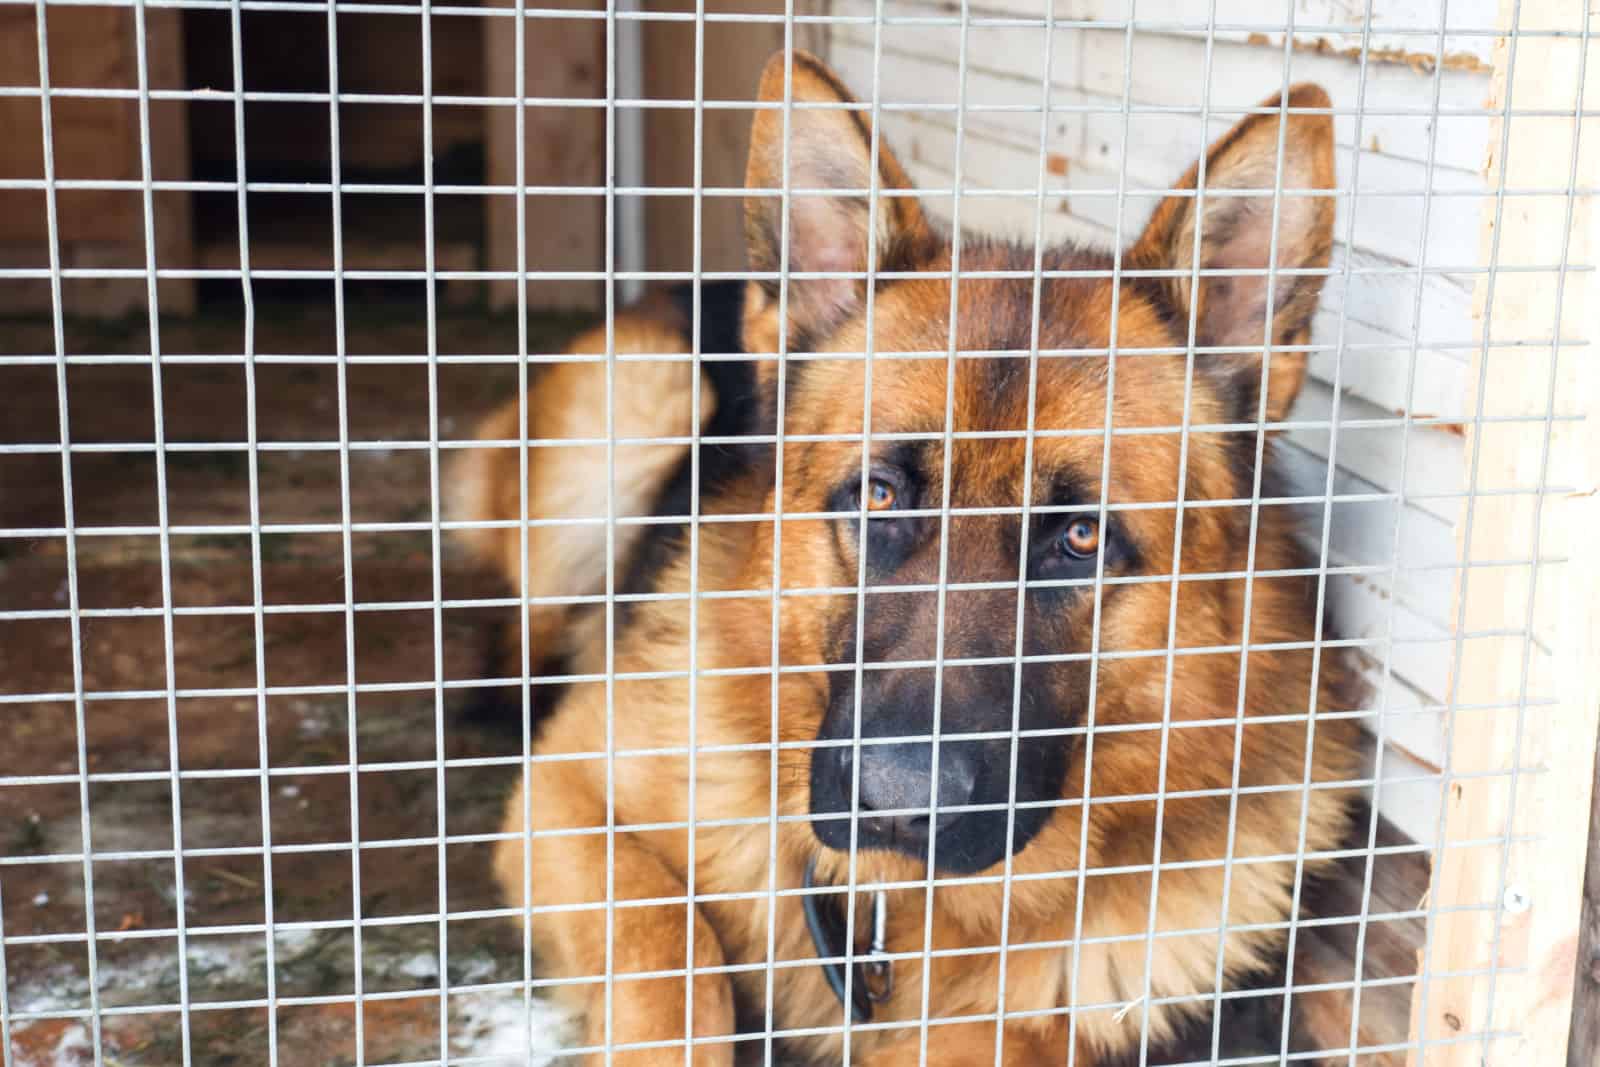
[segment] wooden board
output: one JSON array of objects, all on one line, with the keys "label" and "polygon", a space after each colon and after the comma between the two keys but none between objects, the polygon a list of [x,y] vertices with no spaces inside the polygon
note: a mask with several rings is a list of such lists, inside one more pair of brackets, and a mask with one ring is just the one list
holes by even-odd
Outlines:
[{"label": "wooden board", "polygon": [[[781,24],[708,22],[704,27],[703,99],[716,100],[753,100],[765,60],[784,45],[784,28]],[[649,98],[693,101],[696,97],[695,27],[691,23],[648,23],[644,38],[646,94]],[[646,123],[646,181],[651,186],[691,187],[694,183],[694,114],[689,110],[667,109],[649,111]],[[711,109],[703,112],[701,137],[702,187],[742,187],[753,112],[742,109]],[[656,198],[646,204],[647,270],[692,270],[695,238],[692,197]],[[710,271],[745,270],[742,200],[730,196],[701,199],[701,268]],[[708,13],[735,10],[783,14],[783,3],[722,3],[707,3]],[[682,10],[685,5],[667,0],[651,0],[645,6],[648,11]]]},{"label": "wooden board", "polygon": [[[593,187],[605,184],[606,26],[602,19],[529,19],[525,28],[525,92],[528,96],[594,100],[597,107],[527,107],[525,114],[525,185]],[[526,207],[526,265],[531,276],[541,271],[595,271],[605,269],[605,199],[598,195],[529,195]],[[515,29],[506,18],[482,19],[486,89],[491,95],[514,95]],[[516,205],[513,195],[496,195],[487,204],[486,260],[489,270],[517,270]],[[495,107],[486,120],[487,174],[490,185],[516,185],[515,114],[512,108]],[[529,307],[595,310],[603,305],[603,287],[599,281],[531,280],[528,286]],[[516,303],[516,281],[499,278],[489,284],[491,305],[503,308]],[[540,7],[592,11],[605,9],[604,0],[555,0]]]},{"label": "wooden board", "polygon": [[[56,98],[50,102],[56,178],[137,181],[142,176],[138,103],[125,99]],[[137,88],[136,42],[132,8],[55,6],[48,13],[50,79],[53,87]],[[62,267],[143,267],[146,261],[142,195],[137,189],[60,191],[56,200]],[[0,178],[43,179],[41,101],[36,97],[0,98]],[[49,263],[44,192],[8,192],[0,216],[0,259],[17,266],[40,267]],[[118,316],[146,306],[146,282],[141,278],[72,280],[62,288],[68,314]],[[39,85],[38,50],[34,11],[24,8],[0,10],[0,63],[7,84]],[[162,192],[154,198],[158,267],[193,267],[192,215],[189,192]],[[184,49],[180,11],[153,8],[145,13],[148,71],[152,88],[180,84]],[[150,107],[153,176],[182,181],[190,176],[185,111],[180,105],[164,104]],[[10,283],[0,290],[0,310],[41,312],[50,309],[50,284]],[[187,278],[161,280],[158,293],[162,313],[186,314],[195,308],[195,283]]]},{"label": "wooden board", "polygon": [[[1338,54],[1357,45],[1362,22],[1369,18],[1374,28],[1371,41],[1376,61],[1415,66],[1433,62],[1437,38],[1427,31],[1436,24],[1439,6],[1434,0],[1301,0],[1295,6],[1294,46],[1302,50]],[[1216,0],[1201,5],[1187,0],[1079,0],[1055,0],[1057,19],[1121,21],[1132,11],[1139,24],[1161,25],[1167,33],[1203,35],[1209,18],[1223,28],[1216,31],[1218,40],[1249,41],[1253,35],[1265,44],[1282,46],[1282,31],[1269,29],[1285,20],[1285,5],[1271,0]],[[1489,65],[1493,39],[1475,34],[1446,37],[1445,66],[1463,70]],[[1450,5],[1450,24],[1457,30],[1494,30],[1496,0],[1455,0]],[[973,15],[1003,15],[1040,18],[1045,5],[1040,0],[977,0],[969,5]],[[954,8],[953,0],[924,0],[927,7]],[[1245,28],[1251,24],[1270,28],[1264,31]]]},{"label": "wooden board", "polygon": [[[1459,553],[1471,560],[1525,559],[1537,538],[1542,554],[1569,560],[1560,565],[1477,568],[1463,575],[1456,591],[1461,637],[1454,690],[1459,704],[1490,707],[1453,716],[1444,817],[1446,847],[1435,872],[1425,980],[1413,1005],[1414,1064],[1545,1064],[1566,1063],[1600,702],[1600,501],[1595,491],[1600,445],[1592,422],[1484,424],[1469,431],[1467,453],[1479,492],[1546,483],[1573,490],[1545,495],[1480,495],[1470,502],[1473,522],[1459,524]],[[1489,416],[1545,416],[1553,400],[1558,412],[1592,411],[1600,384],[1593,359],[1567,348],[1554,363],[1551,349],[1502,347],[1495,340],[1559,329],[1568,338],[1594,339],[1600,331],[1592,274],[1501,273],[1479,285],[1477,314],[1488,343],[1472,364],[1470,402]],[[1554,197],[1507,199],[1498,227],[1491,206],[1482,225],[1483,261],[1523,267],[1592,263],[1600,238],[1591,202]],[[1593,106],[1594,89],[1583,102],[1580,39],[1525,35],[1517,41],[1514,71],[1509,47],[1497,47],[1494,102],[1521,110]],[[1490,181],[1514,187],[1564,184],[1578,145],[1571,117],[1513,119],[1503,152],[1499,122],[1491,134]],[[1582,0],[1506,0],[1500,14],[1507,27],[1518,7],[1522,29],[1579,29],[1583,24]],[[1577,185],[1590,186],[1600,174],[1600,155],[1586,138],[1577,165]],[[1590,45],[1588,71],[1600,70],[1599,50]],[[1529,647],[1527,624],[1546,641]]]}]

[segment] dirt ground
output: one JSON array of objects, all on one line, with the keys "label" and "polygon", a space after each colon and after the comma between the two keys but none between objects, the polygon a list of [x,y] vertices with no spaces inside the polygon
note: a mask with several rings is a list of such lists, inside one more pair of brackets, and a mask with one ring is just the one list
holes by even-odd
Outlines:
[{"label": "dirt ground", "polygon": [[[441,899],[437,844],[381,846],[438,834],[437,724],[446,760],[515,756],[521,747],[516,724],[482,725],[460,715],[473,691],[409,691],[360,694],[352,711],[346,693],[215,695],[85,701],[83,736],[75,727],[70,623],[63,618],[0,619],[0,697],[25,699],[0,706],[0,857],[0,902],[6,944],[0,958],[9,1012],[67,1012],[90,1007],[79,759],[89,768],[87,824],[95,855],[158,852],[158,857],[95,860],[91,873],[100,1007],[171,1006],[186,997],[195,1008],[268,997],[268,939],[260,932],[211,932],[265,921],[268,884],[260,849],[265,827],[273,845],[270,893],[274,923],[339,922],[275,935],[272,985],[278,998],[351,995],[358,956],[349,923],[357,904],[367,920],[498,907],[488,875],[489,844],[450,844],[443,855],[449,898]],[[91,534],[90,529],[157,524],[156,457],[144,451],[75,451],[71,465],[79,604],[85,609],[159,607],[164,596],[159,537]],[[100,1040],[107,1065],[177,1064],[187,1039],[192,1063],[243,1066],[268,1063],[269,1019],[265,1007],[223,1008],[178,1012],[107,1014]],[[153,443],[152,375],[147,363],[71,365],[67,381],[71,436],[76,444]],[[246,376],[242,364],[164,364],[164,429],[168,443],[246,441]],[[336,367],[302,362],[257,367],[257,429],[263,443],[338,440]],[[179,691],[236,690],[257,685],[253,615],[180,614],[173,619],[172,657]],[[84,618],[81,667],[85,694],[167,689],[161,616]],[[167,521],[174,526],[248,523],[250,470],[243,450],[167,451]],[[349,431],[353,441],[427,440],[429,371],[421,364],[353,365],[348,370]],[[343,686],[348,668],[344,613],[269,613],[261,650],[269,686]],[[251,605],[253,595],[249,536],[211,532],[170,537],[170,597],[175,608]],[[259,504],[263,523],[338,523],[342,506],[337,450],[261,450]],[[431,609],[356,613],[353,676],[359,682],[434,682],[434,630]],[[344,575],[339,534],[264,535],[260,583],[268,606],[343,603]],[[352,451],[349,508],[355,522],[427,520],[430,513],[427,450]],[[358,957],[364,994],[439,988],[440,922],[430,917],[364,928]],[[354,534],[351,547],[357,601],[431,600],[433,539],[427,532]],[[64,611],[69,600],[66,538],[53,536],[0,538],[0,612]],[[441,1004],[437,992],[364,1004],[365,1061],[390,1063],[440,1058]],[[0,529],[40,529],[64,524],[60,452],[0,452]],[[351,1004],[280,1006],[275,1022],[278,1063],[333,1066],[357,1061]],[[449,921],[447,981],[468,986],[522,978],[522,938],[504,919]],[[56,367],[0,365],[0,444],[59,443]],[[516,367],[504,365],[441,366],[437,389],[441,436],[466,437],[474,416],[515,391]],[[449,767],[443,775],[448,834],[493,832],[515,766]],[[346,332],[351,355],[413,356],[427,352],[421,302],[350,307]],[[508,1030],[522,1033],[518,994],[451,995],[448,1038],[453,1051],[482,1055]],[[259,308],[256,351],[280,355],[334,352],[331,309],[288,304]],[[15,1024],[9,1036],[15,1067],[91,1063],[91,1036],[82,1022],[62,1018]],[[480,676],[488,629],[509,614],[480,609],[443,612],[444,678]],[[515,353],[514,319],[460,312],[440,321],[440,354]],[[161,324],[166,355],[242,352],[242,319],[217,315]],[[112,324],[68,323],[67,351],[92,355],[149,353],[148,325],[141,319]],[[441,575],[445,597],[505,596],[491,575],[474,570],[445,539]],[[53,354],[55,341],[47,320],[0,321],[0,354]],[[551,351],[577,324],[554,316],[531,324],[533,351]],[[536,1004],[535,1039],[555,1040],[560,1020]],[[181,903],[172,853],[178,823],[184,850]],[[184,971],[174,930],[181,912],[188,929]],[[352,861],[352,795],[364,850]],[[261,735],[274,773],[263,788]],[[352,759],[394,769],[345,770]],[[170,770],[183,772],[175,800]]]}]

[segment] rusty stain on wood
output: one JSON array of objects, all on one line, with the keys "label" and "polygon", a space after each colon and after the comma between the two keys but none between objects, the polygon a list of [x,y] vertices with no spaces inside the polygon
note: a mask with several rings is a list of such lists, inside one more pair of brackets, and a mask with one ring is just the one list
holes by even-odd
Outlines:
[{"label": "rusty stain on wood", "polygon": [[[1419,422],[1418,429],[1433,430],[1463,439],[1467,436],[1466,422],[1439,421]],[[1410,417],[1414,420],[1437,420],[1439,416],[1432,414],[1420,412],[1413,412]],[[1404,408],[1394,408],[1390,410],[1397,416],[1403,418],[1408,414]]]},{"label": "rusty stain on wood", "polygon": [[1046,161],[1048,173],[1053,176],[1062,177],[1066,176],[1071,162],[1068,157],[1059,153],[1048,153]]},{"label": "rusty stain on wood", "polygon": [[[1413,52],[1400,48],[1369,48],[1367,54],[1369,61],[1407,65],[1417,73],[1432,74],[1439,57],[1432,53]],[[1362,49],[1358,46],[1341,48],[1325,37],[1318,37],[1312,40],[1296,37],[1290,45],[1296,51],[1360,60]],[[1495,68],[1474,54],[1463,52],[1454,52],[1443,55],[1444,69],[1476,73],[1490,73]],[[1283,40],[1258,31],[1248,34],[1247,44],[1281,47]]]}]

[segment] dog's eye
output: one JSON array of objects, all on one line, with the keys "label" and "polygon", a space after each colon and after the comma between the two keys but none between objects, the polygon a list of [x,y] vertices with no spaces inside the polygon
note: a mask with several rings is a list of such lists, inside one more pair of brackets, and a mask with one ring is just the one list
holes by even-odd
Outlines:
[{"label": "dog's eye", "polygon": [[1100,525],[1094,518],[1080,517],[1072,520],[1061,532],[1058,538],[1058,546],[1064,554],[1079,560],[1093,558],[1099,550],[1101,538]]},{"label": "dog's eye", "polygon": [[895,505],[898,494],[896,487],[886,479],[874,478],[869,481],[867,497],[867,507],[869,511],[882,511],[890,509]]}]

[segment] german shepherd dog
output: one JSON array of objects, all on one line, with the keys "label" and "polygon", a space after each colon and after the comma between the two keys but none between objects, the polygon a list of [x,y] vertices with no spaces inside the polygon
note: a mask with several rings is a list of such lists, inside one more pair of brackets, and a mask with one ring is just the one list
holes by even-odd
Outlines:
[{"label": "german shepherd dog", "polygon": [[[529,389],[527,435],[589,444],[529,448],[526,486],[516,451],[482,449],[458,474],[470,518],[540,518],[608,515],[629,516],[700,516],[695,537],[680,525],[618,524],[610,546],[598,524],[529,527],[527,592],[571,599],[607,589],[644,594],[616,605],[610,642],[604,606],[538,608],[527,616],[533,656],[610,683],[574,682],[540,724],[526,781],[509,803],[494,866],[508,901],[524,907],[543,969],[573,997],[585,1045],[627,1063],[683,1062],[686,1033],[697,1065],[733,1064],[741,1031],[775,1031],[785,1055],[807,1062],[1005,1064],[1105,1064],[1170,1039],[1223,992],[1280,962],[1298,878],[1345,834],[1360,756],[1350,711],[1361,697],[1352,669],[1318,639],[1316,566],[1287,507],[1250,502],[1280,494],[1263,422],[1284,419],[1305,374],[1304,345],[1331,249],[1334,136],[1325,93],[1302,84],[1236,124],[1178,183],[1122,258],[1074,247],[1031,247],[942,233],[924,215],[903,169],[860,108],[762,109],[754,120],[746,212],[750,266],[768,280],[701,292],[705,352],[789,353],[775,359],[670,361],[559,364]],[[690,295],[657,295],[613,320],[618,353],[688,353]],[[820,61],[798,52],[767,64],[759,100],[853,105],[852,96]],[[477,534],[479,550],[522,589],[521,531],[506,525]],[[616,438],[711,436],[694,458],[683,442],[605,446],[608,388]],[[481,430],[502,442],[525,432],[512,402]],[[573,352],[605,351],[603,328],[579,339]]]}]

